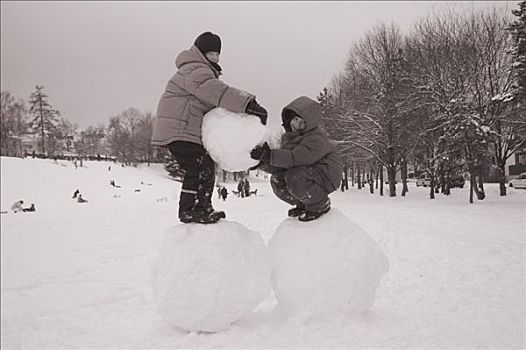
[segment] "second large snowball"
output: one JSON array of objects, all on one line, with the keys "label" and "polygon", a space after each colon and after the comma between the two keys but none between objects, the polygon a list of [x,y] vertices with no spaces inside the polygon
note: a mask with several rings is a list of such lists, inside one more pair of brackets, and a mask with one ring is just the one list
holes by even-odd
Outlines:
[{"label": "second large snowball", "polygon": [[212,332],[227,329],[232,323],[241,319],[270,293],[270,266],[264,243],[259,234],[238,223],[225,221],[210,225],[188,224],[174,226],[168,230],[162,243],[159,256],[154,266],[153,283],[158,310],[168,324],[187,330]]},{"label": "second large snowball", "polygon": [[351,311],[360,312],[371,307],[375,299],[375,291],[388,268],[388,261],[378,245],[356,224],[337,209],[333,209],[328,213],[313,222],[303,223],[293,219],[287,219],[282,222],[268,243],[269,251],[273,267],[272,286],[280,307],[290,315],[305,310],[311,313],[334,313]]},{"label": "second large snowball", "polygon": [[202,134],[203,144],[214,161],[218,164],[221,169],[228,171],[244,171],[253,166],[257,165],[259,162],[250,158],[250,151],[257,145],[263,142],[267,132],[267,128],[261,124],[260,119],[255,116],[243,113],[237,114],[222,108],[215,108],[206,114],[203,119],[202,130]]}]

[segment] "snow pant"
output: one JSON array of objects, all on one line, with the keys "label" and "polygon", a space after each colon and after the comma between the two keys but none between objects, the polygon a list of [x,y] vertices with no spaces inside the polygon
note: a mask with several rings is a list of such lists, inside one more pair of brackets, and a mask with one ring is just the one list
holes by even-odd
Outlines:
[{"label": "snow pant", "polygon": [[183,141],[174,141],[168,145],[169,150],[179,165],[185,172],[182,185],[179,202],[179,217],[190,211],[208,209],[212,207],[212,195],[214,190],[215,178],[215,166],[214,162],[203,146],[195,143]]},{"label": "snow pant", "polygon": [[298,166],[281,171],[274,172],[271,178],[271,184],[273,191],[278,198],[292,205],[304,206],[307,211],[315,212],[320,210],[328,200],[328,194],[334,191],[331,184],[327,182],[320,173],[316,171],[313,167]]}]

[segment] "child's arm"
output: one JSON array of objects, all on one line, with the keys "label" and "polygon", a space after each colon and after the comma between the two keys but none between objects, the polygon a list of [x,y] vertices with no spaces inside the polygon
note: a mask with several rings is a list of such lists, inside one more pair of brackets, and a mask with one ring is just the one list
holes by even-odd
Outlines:
[{"label": "child's arm", "polygon": [[321,139],[314,139],[300,144],[293,149],[284,149],[284,148],[272,150],[270,157],[270,165],[283,168],[289,168],[295,166],[306,166],[314,164],[326,155],[329,151],[325,141]]},{"label": "child's arm", "polygon": [[184,82],[184,89],[201,100],[218,107],[221,107],[236,113],[244,113],[248,104],[255,96],[244,91],[229,86],[217,78],[209,67],[203,65],[192,72]]}]

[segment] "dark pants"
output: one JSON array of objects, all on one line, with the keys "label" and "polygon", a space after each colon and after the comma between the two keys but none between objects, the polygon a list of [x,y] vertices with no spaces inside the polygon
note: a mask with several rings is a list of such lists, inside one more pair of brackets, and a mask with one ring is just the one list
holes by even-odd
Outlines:
[{"label": "dark pants", "polygon": [[168,145],[169,150],[179,165],[185,172],[180,196],[179,207],[179,216],[189,211],[196,210],[203,210],[211,208],[211,200],[214,189],[215,179],[215,166],[214,162],[203,146],[198,144],[184,141],[174,141]]},{"label": "dark pants", "polygon": [[297,205],[304,206],[306,210],[313,212],[320,210],[324,205],[328,198],[328,194],[333,191],[330,184],[318,173],[311,167],[298,166],[282,171],[274,172],[271,178],[271,186],[276,196],[282,200],[292,205]]}]

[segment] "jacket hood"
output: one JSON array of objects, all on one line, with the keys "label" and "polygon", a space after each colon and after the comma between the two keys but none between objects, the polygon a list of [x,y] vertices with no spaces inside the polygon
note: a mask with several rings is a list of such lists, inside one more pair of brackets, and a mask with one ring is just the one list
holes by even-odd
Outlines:
[{"label": "jacket hood", "polygon": [[217,77],[222,73],[212,65],[194,44],[190,49],[182,51],[177,57],[175,62],[178,69],[187,64],[192,63],[198,63],[205,64],[211,68],[214,72]]},{"label": "jacket hood", "polygon": [[291,115],[297,114],[305,120],[306,126],[305,130],[302,132],[308,131],[315,128],[320,125],[321,109],[321,105],[317,102],[305,96],[300,96],[291,102],[283,108],[282,113],[282,119],[283,125],[286,131],[291,131],[290,125]]}]

